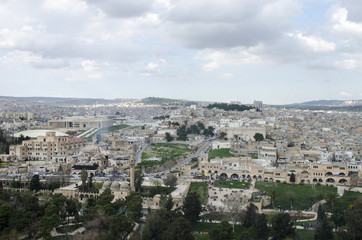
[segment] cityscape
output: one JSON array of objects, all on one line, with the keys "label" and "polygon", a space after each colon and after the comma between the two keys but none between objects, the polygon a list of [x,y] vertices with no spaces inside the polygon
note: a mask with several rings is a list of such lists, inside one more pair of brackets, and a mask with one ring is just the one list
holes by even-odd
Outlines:
[{"label": "cityscape", "polygon": [[20,239],[57,240],[240,240],[362,240],[362,103],[361,58],[362,6],[357,0],[206,1],[150,0],[41,0],[27,1],[14,0],[0,2],[0,155],[0,240]]}]

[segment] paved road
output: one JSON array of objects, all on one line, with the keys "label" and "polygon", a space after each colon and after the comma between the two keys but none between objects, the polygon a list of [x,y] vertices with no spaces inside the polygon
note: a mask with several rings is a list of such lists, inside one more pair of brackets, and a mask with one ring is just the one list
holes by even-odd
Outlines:
[{"label": "paved road", "polygon": [[198,150],[191,156],[185,159],[179,163],[174,166],[175,167],[179,166],[183,164],[187,164],[193,159],[191,158],[197,157],[208,147],[212,145],[212,141],[206,141],[202,142],[202,143],[198,145]]},{"label": "paved road", "polygon": [[137,151],[135,156],[136,164],[140,163],[142,161],[141,157],[144,150],[147,148],[148,144],[146,142],[145,145],[144,143],[138,151]]}]

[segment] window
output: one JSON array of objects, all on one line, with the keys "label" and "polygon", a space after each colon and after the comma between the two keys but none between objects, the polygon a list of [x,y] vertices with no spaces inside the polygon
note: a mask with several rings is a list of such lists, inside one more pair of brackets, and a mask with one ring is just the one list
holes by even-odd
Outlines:
[{"label": "window", "polygon": [[313,166],[313,168],[318,168],[318,166]]}]

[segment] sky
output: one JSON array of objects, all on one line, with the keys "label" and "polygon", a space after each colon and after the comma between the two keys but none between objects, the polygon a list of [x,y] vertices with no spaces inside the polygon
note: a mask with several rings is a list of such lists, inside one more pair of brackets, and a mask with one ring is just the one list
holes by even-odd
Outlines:
[{"label": "sky", "polygon": [[95,98],[142,98],[150,96],[194,100],[252,103],[256,99],[268,104],[284,104],[326,99],[362,99],[362,5],[361,0],[128,0],[0,0],[0,96],[88,97]]}]

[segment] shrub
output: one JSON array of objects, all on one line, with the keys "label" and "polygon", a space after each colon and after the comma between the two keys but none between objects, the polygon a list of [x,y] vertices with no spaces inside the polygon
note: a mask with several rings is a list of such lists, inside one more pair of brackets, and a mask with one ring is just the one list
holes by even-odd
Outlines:
[{"label": "shrub", "polygon": [[288,182],[284,181],[281,183],[285,184]]}]

